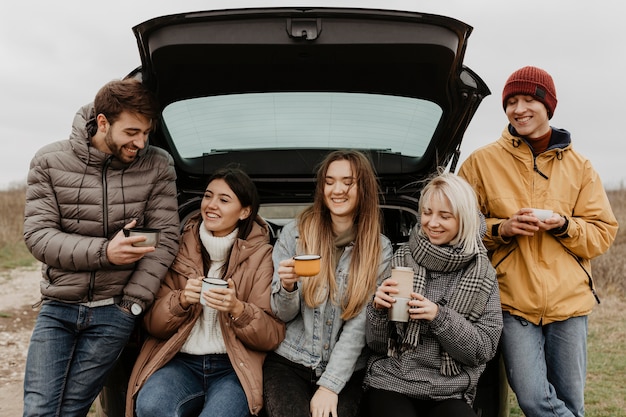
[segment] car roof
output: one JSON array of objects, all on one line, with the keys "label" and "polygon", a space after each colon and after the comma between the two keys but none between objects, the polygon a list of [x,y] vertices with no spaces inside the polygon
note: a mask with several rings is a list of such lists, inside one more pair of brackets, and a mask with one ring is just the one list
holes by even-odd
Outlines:
[{"label": "car roof", "polygon": [[489,89],[477,74],[462,64],[471,26],[450,17],[410,12],[354,8],[289,8],[281,7],[201,11],[156,17],[134,27],[142,64],[137,74],[156,93],[163,108],[163,124],[152,142],[168,150],[175,159],[180,183],[187,187],[204,189],[206,177],[215,169],[233,162],[239,163],[266,193],[296,193],[310,191],[315,167],[328,151],[338,148],[361,149],[370,156],[384,188],[396,190],[416,190],[411,185],[454,161],[466,127]]}]

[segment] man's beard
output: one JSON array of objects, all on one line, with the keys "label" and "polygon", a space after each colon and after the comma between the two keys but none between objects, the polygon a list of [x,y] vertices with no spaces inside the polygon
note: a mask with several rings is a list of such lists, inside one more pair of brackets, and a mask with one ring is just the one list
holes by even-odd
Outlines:
[{"label": "man's beard", "polygon": [[104,141],[113,156],[119,160],[124,163],[130,163],[134,161],[136,154],[129,156],[128,154],[124,154],[123,150],[123,146],[117,145],[113,139],[111,128],[105,135]]}]

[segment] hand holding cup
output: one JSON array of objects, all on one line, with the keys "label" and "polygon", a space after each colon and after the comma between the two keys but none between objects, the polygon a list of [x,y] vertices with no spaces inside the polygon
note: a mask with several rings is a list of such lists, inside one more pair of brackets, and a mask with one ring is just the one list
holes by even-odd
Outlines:
[{"label": "hand holding cup", "polygon": [[150,228],[140,228],[134,227],[132,228],[124,228],[123,230],[125,237],[143,237],[145,239],[134,242],[132,245],[136,247],[157,247],[159,243],[160,239],[160,229]]},{"label": "hand holding cup", "polygon": [[[200,300],[201,305],[207,305],[207,302],[204,296],[205,293],[211,291],[211,290],[220,288],[224,289],[228,287],[228,283],[220,278],[211,277],[207,277],[202,279],[202,286]],[[218,298],[224,296],[221,299],[222,304],[225,298],[225,294],[218,293]]]},{"label": "hand holding cup", "polygon": [[145,241],[145,238],[137,236],[129,237],[128,230],[133,229],[136,225],[137,221],[133,219],[114,235],[107,246],[106,253],[108,260],[115,265],[126,265],[140,260],[145,254],[156,251],[154,246],[137,246],[136,243]]},{"label": "hand holding cup", "polygon": [[395,301],[398,294],[398,289],[397,282],[391,278],[388,278],[383,281],[376,291],[374,299],[372,303],[373,307],[377,309],[391,308]]},{"label": "hand holding cup", "polygon": [[396,297],[394,302],[391,306],[388,313],[388,317],[390,321],[403,322],[408,322],[410,317],[409,316],[409,310],[410,306],[409,303],[412,298],[402,297]]}]

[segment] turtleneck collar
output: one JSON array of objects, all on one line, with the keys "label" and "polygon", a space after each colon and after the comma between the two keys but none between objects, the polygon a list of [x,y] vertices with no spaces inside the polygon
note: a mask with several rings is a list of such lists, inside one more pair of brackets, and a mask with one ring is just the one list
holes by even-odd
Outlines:
[{"label": "turtleneck collar", "polygon": [[203,221],[199,228],[199,233],[202,244],[210,256],[212,262],[224,263],[228,254],[236,239],[238,232],[238,228],[236,228],[229,234],[223,237],[215,237],[212,232],[207,230]]},{"label": "turtleneck collar", "polygon": [[552,133],[552,129],[550,128],[547,133],[537,138],[525,138],[530,145],[532,149],[535,156],[540,154],[547,150],[549,146]]}]

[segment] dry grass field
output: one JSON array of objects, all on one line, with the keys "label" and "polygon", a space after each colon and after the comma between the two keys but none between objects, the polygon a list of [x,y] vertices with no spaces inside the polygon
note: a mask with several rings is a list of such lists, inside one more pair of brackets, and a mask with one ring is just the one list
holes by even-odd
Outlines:
[{"label": "dry grass field", "polygon": [[[589,326],[589,357],[586,396],[587,417],[626,417],[626,386],[624,382],[626,374],[626,232],[622,229],[626,223],[626,189],[608,191],[613,209],[622,227],[613,246],[607,253],[592,261],[594,278],[601,303],[590,317]],[[0,284],[12,277],[16,280],[23,278],[24,266],[33,271],[34,260],[25,247],[22,236],[25,188],[17,187],[0,192]],[[36,313],[26,305],[17,310],[12,306],[0,305],[0,332],[14,342],[0,343],[3,355],[0,376],[3,392],[13,395],[12,401],[21,401],[21,381],[16,376],[23,372],[24,346],[28,339]],[[517,406],[514,396],[511,396],[511,417],[523,415]],[[6,410],[7,404],[0,406],[0,417],[17,414]],[[9,282],[11,291],[18,291],[20,285]],[[4,382],[5,373],[10,375],[9,382]]]},{"label": "dry grass field", "polygon": [[33,263],[33,259],[30,255],[23,242],[23,227],[25,196],[25,187],[16,187],[8,190],[0,191],[0,270],[13,268],[21,266],[25,266]]},{"label": "dry grass field", "polygon": [[626,230],[626,189],[608,191],[608,195],[614,212],[620,226],[617,237],[611,248],[603,255],[597,258],[592,261],[593,275],[600,297],[611,297],[616,296],[622,298],[626,298]]}]

